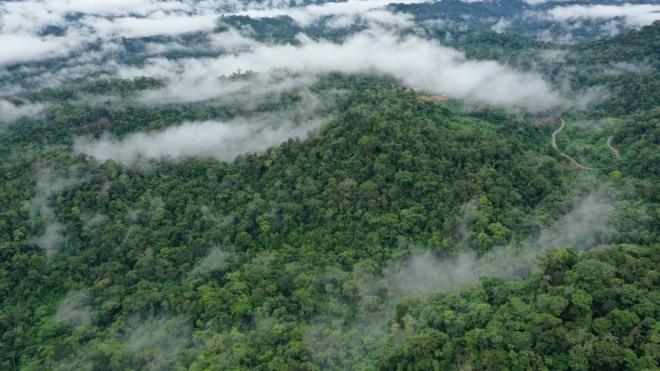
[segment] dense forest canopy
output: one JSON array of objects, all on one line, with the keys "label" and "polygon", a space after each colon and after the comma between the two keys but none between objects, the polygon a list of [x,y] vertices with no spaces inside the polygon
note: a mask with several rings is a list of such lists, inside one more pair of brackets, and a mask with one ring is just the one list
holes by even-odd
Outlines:
[{"label": "dense forest canopy", "polygon": [[23,0],[0,2],[0,370],[377,370],[652,370],[660,367],[660,76],[660,7],[650,1],[402,1],[197,1],[115,0],[100,2]]}]

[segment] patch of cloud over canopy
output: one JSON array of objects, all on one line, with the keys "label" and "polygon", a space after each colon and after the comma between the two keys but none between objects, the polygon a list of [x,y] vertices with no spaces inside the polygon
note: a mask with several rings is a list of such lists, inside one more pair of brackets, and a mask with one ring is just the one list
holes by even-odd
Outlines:
[{"label": "patch of cloud over canopy", "polygon": [[111,15],[111,14],[128,12],[132,9],[148,6],[154,3],[152,0],[108,0],[98,1],[76,0],[50,0],[48,3],[49,8],[63,12],[76,12],[83,13],[106,14]]},{"label": "patch of cloud over canopy", "polygon": [[[143,37],[161,35],[169,36],[193,32],[213,30],[218,15],[210,2],[176,1],[125,0],[97,1],[65,0],[39,1],[35,0],[0,2],[0,66],[19,63],[24,63],[68,56],[75,51],[81,51],[88,45],[99,42],[108,43],[114,38],[125,37]],[[55,31],[44,35],[44,30]]]},{"label": "patch of cloud over canopy", "polygon": [[35,196],[27,202],[32,215],[39,215],[44,225],[44,230],[42,234],[34,238],[32,242],[44,250],[47,258],[51,259],[56,253],[65,240],[64,232],[65,230],[64,226],[59,222],[52,204],[54,196],[79,184],[85,180],[77,175],[77,168],[66,168],[67,175],[60,175],[54,168],[47,167],[39,170],[36,179]]},{"label": "patch of cloud over canopy", "polygon": [[295,125],[291,123],[285,123],[280,126],[272,127],[259,122],[250,122],[243,119],[227,122],[208,121],[204,122],[186,122],[180,125],[156,132],[140,133],[133,134],[122,140],[106,136],[99,140],[93,140],[80,138],[75,141],[74,148],[75,152],[88,154],[101,161],[114,160],[126,165],[130,165],[154,159],[180,159],[196,157],[214,158],[223,161],[230,161],[239,155],[244,153],[261,151],[294,137],[306,137],[310,130],[319,126],[319,122],[315,122],[310,125]]},{"label": "patch of cloud over canopy", "polygon": [[[219,98],[243,102],[256,95],[276,93],[313,83],[319,75],[331,72],[387,74],[412,87],[481,105],[489,105],[532,111],[541,111],[566,103],[539,74],[518,72],[498,62],[469,60],[459,51],[445,47],[434,41],[414,36],[401,37],[391,30],[414,26],[409,14],[389,12],[384,8],[390,0],[354,0],[292,8],[286,2],[240,5],[230,1],[214,4],[208,2],[120,0],[97,6],[78,1],[59,1],[48,3],[31,0],[18,5],[0,5],[11,17],[13,24],[0,27],[3,37],[30,37],[44,42],[43,48],[27,48],[16,52],[4,64],[69,55],[75,50],[79,55],[62,66],[62,71],[81,73],[96,69],[122,78],[144,76],[166,77],[169,81],[167,87],[141,94],[142,102],[156,103],[208,101]],[[323,18],[326,27],[346,28],[356,24],[366,24],[370,30],[353,35],[343,42],[315,41],[300,35],[298,45],[273,45],[257,42],[234,30],[218,33],[208,33],[215,29],[217,17],[223,14],[245,14],[255,17],[286,15],[305,25]],[[174,36],[190,32],[203,32],[209,34],[204,43],[210,51],[226,53],[218,58],[152,58],[137,66],[119,65],[110,55],[120,55],[123,47],[119,41],[123,37]],[[174,39],[160,44],[146,44],[147,55],[189,48]],[[217,77],[230,75],[239,70],[260,72],[251,85],[244,81],[218,81]],[[63,36],[35,36],[45,25],[59,25],[65,28]],[[40,76],[47,86],[55,84],[68,74],[42,70]],[[34,18],[40,26],[27,25],[33,9],[46,8],[45,13],[37,11]],[[99,41],[103,49],[83,51],[82,46]],[[69,11],[84,14],[74,21],[64,21]],[[281,78],[281,69],[292,73],[288,78]],[[130,12],[123,7],[127,1],[132,7]],[[234,9],[248,9],[240,13]]]},{"label": "patch of cloud over canopy", "polygon": [[653,73],[654,70],[652,66],[647,63],[634,63],[622,62],[618,62],[608,66],[609,68],[604,71],[605,74],[615,76],[623,74],[638,74]]},{"label": "patch of cloud over canopy", "polygon": [[498,33],[502,33],[506,31],[507,28],[511,26],[511,21],[508,20],[504,18],[500,18],[497,23],[494,24],[491,28],[494,32]]},{"label": "patch of cloud over canopy", "polygon": [[229,29],[226,31],[209,35],[210,43],[215,50],[219,50],[230,53],[234,53],[249,50],[249,48],[260,45],[257,41],[247,37],[234,29]]},{"label": "patch of cloud over canopy", "polygon": [[25,32],[29,30],[39,30],[46,26],[53,25],[64,26],[72,21],[65,18],[71,14],[90,16],[117,17],[130,15],[139,16],[147,16],[156,12],[185,12],[192,13],[201,11],[202,6],[196,6],[194,2],[176,1],[128,0],[107,0],[99,1],[77,0],[29,0],[25,1],[4,2],[0,7],[4,11],[0,18],[3,22],[1,28],[3,32]]},{"label": "patch of cloud over canopy", "polygon": [[[67,33],[61,38],[68,38],[71,34],[86,35],[89,40],[95,40],[106,35],[114,35],[107,30],[126,29],[128,36],[132,33],[138,35],[162,32],[166,35],[189,32],[208,28],[209,19],[214,19],[221,15],[233,14],[237,11],[248,9],[264,9],[287,8],[294,2],[280,0],[247,2],[232,0],[211,1],[207,0],[117,0],[89,1],[85,0],[26,0],[0,2],[0,35],[38,35],[44,28],[53,26],[60,27]],[[101,33],[92,32],[96,27],[84,28],[97,25]]]},{"label": "patch of cloud over canopy", "polygon": [[190,278],[195,278],[202,277],[213,271],[224,269],[227,265],[227,261],[231,254],[218,247],[215,247],[210,249],[207,255],[197,264],[195,266],[188,276]]},{"label": "patch of cloud over canopy", "polygon": [[320,127],[323,119],[310,117],[300,109],[288,115],[279,115],[274,113],[248,118],[239,118],[225,122],[214,121],[194,122],[187,122],[158,131],[137,133],[132,134],[122,139],[118,139],[107,135],[97,140],[86,137],[77,138],[74,142],[74,152],[87,154],[101,161],[114,160],[126,165],[142,165],[151,160],[163,159],[178,160],[194,157],[213,158],[222,161],[230,161],[243,153],[258,152],[279,144],[291,138],[305,138],[314,130]]},{"label": "patch of cloud over canopy", "polygon": [[[239,104],[246,107],[251,107],[260,102],[266,97],[270,97],[299,88],[308,87],[318,80],[315,75],[290,73],[283,69],[278,68],[266,70],[262,73],[241,73],[242,67],[238,65],[226,67],[218,65],[218,58],[183,58],[174,60],[166,58],[151,58],[142,66],[118,66],[118,76],[125,79],[131,79],[148,76],[169,80],[165,87],[143,91],[138,98],[141,102],[149,104],[187,103],[217,100],[224,104]],[[222,33],[211,41],[214,48],[230,52],[234,55],[249,53],[252,48],[264,46],[253,40],[241,37],[233,31]]]},{"label": "patch of cloud over canopy", "polygon": [[65,40],[59,38],[41,37],[26,35],[4,35],[0,34],[0,66],[49,58],[64,56],[68,54],[70,47],[69,43]]},{"label": "patch of cloud over canopy", "polygon": [[585,250],[600,244],[609,242],[613,238],[612,229],[608,224],[609,220],[615,215],[615,209],[612,205],[612,201],[602,195],[592,193],[586,197],[572,210],[567,214],[553,227],[542,231],[538,239],[534,245],[543,250],[550,248],[561,247],[570,247]]},{"label": "patch of cloud over canopy", "polygon": [[51,259],[62,244],[64,243],[65,239],[64,233],[65,229],[63,225],[55,219],[51,220],[44,216],[46,223],[43,233],[34,239],[32,242],[44,250],[48,259]]},{"label": "patch of cloud over canopy", "polygon": [[68,292],[64,299],[58,304],[55,316],[56,322],[76,327],[85,326],[89,326],[92,321],[92,312],[90,304],[91,296],[86,290],[73,290]]},{"label": "patch of cloud over canopy", "polygon": [[404,13],[395,13],[382,9],[373,9],[363,13],[357,14],[343,14],[330,16],[325,24],[326,27],[337,29],[347,29],[355,25],[365,25],[368,27],[379,27],[399,29],[412,28],[414,27],[413,17]]},{"label": "patch of cloud over canopy", "polygon": [[[118,359],[118,363],[130,359],[132,369],[147,370],[175,370],[182,353],[193,344],[190,331],[191,325],[188,318],[182,315],[174,316],[163,314],[145,317],[135,314],[126,320],[122,319],[112,324],[109,334],[95,341],[82,343],[72,348],[70,353],[63,354],[59,361],[55,362],[50,369],[61,370],[96,370],[106,365],[109,358]],[[70,300],[75,309],[79,299],[85,300],[86,291],[73,291],[66,296],[65,301]],[[99,358],[99,352],[103,352],[104,357]],[[78,317],[72,323],[77,323]],[[64,309],[65,305],[59,305]],[[120,363],[124,365],[129,363]]]},{"label": "patch of cloud over canopy", "polygon": [[83,20],[83,24],[92,27],[98,35],[104,36],[105,38],[118,37],[123,37],[134,38],[156,36],[170,36],[194,32],[211,31],[215,28],[217,16],[213,15],[187,16],[171,16],[163,14],[157,16],[148,18],[127,17],[117,18],[112,20],[96,17]]},{"label": "patch of cloud over canopy", "polygon": [[18,105],[4,99],[0,99],[0,123],[5,122],[11,122],[21,117],[32,116],[36,115],[42,111],[46,108],[46,104],[36,103],[27,103]]},{"label": "patch of cloud over canopy", "polygon": [[141,320],[136,317],[132,318],[129,322],[129,326],[127,330],[128,336],[123,345],[125,349],[141,357],[148,362],[146,369],[153,370],[173,369],[174,364],[178,353],[190,343],[189,326],[186,318],[182,316],[170,317],[162,317],[152,317],[145,320]]},{"label": "patch of cloud over canopy", "polygon": [[555,7],[545,12],[544,15],[549,18],[558,21],[572,21],[580,19],[603,19],[624,18],[627,24],[635,26],[643,26],[648,25],[660,19],[660,5],[648,4],[626,4],[617,5],[579,5],[561,6]]},{"label": "patch of cloud over canopy", "polygon": [[[268,18],[284,16],[292,18],[295,22],[302,26],[308,26],[325,17],[337,17],[334,21],[336,27],[344,27],[360,18],[364,19],[372,23],[405,26],[412,26],[412,19],[409,15],[399,14],[395,14],[382,9],[392,2],[391,0],[349,0],[340,2],[328,2],[320,4],[314,4],[302,7],[271,8],[261,9],[249,9],[233,13],[236,15],[242,15],[257,19],[262,18]],[[415,3],[422,2],[422,0],[403,0],[396,3]]]},{"label": "patch of cloud over canopy", "polygon": [[474,284],[484,277],[518,278],[527,275],[535,265],[538,255],[551,248],[570,248],[583,250],[611,241],[613,237],[613,230],[608,224],[615,214],[615,210],[609,199],[597,194],[590,194],[579,202],[574,209],[564,216],[554,225],[543,231],[536,240],[526,243],[522,248],[506,247],[495,248],[480,258],[473,252],[462,252],[455,259],[438,260],[429,251],[416,254],[404,261],[396,262],[385,270],[385,279],[394,297],[416,296],[439,291],[452,291],[467,285]]},{"label": "patch of cloud over canopy", "polygon": [[562,2],[571,1],[569,0],[524,0],[525,3],[533,6],[547,3],[556,2]]},{"label": "patch of cloud over canopy", "polygon": [[[390,75],[407,85],[434,93],[468,101],[474,103],[535,111],[547,109],[566,103],[539,74],[520,72],[494,61],[469,60],[463,53],[451,48],[445,47],[434,41],[412,36],[402,38],[387,32],[365,31],[351,37],[341,44],[328,41],[315,41],[300,35],[298,45],[278,45],[256,44],[249,51],[214,58],[178,60],[153,59],[140,71],[129,68],[129,76],[140,74],[168,77],[174,81],[173,90],[180,91],[181,82],[194,82],[205,89],[209,87],[209,76],[229,75],[239,69],[268,74],[280,69],[311,76],[333,72],[354,73],[377,73]],[[210,89],[223,90],[222,84],[212,83]],[[191,96],[197,94],[192,90]]]},{"label": "patch of cloud over canopy", "polygon": [[[372,346],[381,344],[377,339],[383,339],[391,334],[389,325],[396,312],[396,305],[407,297],[422,297],[432,293],[453,291],[471,285],[477,284],[482,277],[497,277],[507,279],[517,279],[529,274],[536,264],[539,255],[551,248],[565,248],[585,249],[607,242],[611,236],[608,223],[616,217],[614,209],[607,198],[595,193],[587,196],[580,201],[554,225],[542,232],[540,237],[519,247],[498,247],[481,257],[471,252],[463,252],[453,259],[439,259],[428,251],[419,252],[391,264],[379,275],[367,266],[360,267],[356,265],[350,275],[363,284],[359,287],[360,309],[350,323],[332,316],[322,318],[309,328],[304,337],[313,357],[319,361],[345,359],[342,355],[357,350],[378,351]],[[472,201],[464,207],[463,213],[468,217],[476,205]]]},{"label": "patch of cloud over canopy", "polygon": [[[306,75],[293,75],[276,73],[260,74],[249,79],[231,81],[223,80],[207,79],[202,82],[193,83],[186,78],[177,80],[161,89],[146,91],[139,96],[143,103],[162,103],[207,101],[215,99],[222,104],[239,104],[247,108],[252,108],[266,100],[296,89],[308,87],[317,81],[316,76]],[[180,90],[182,89],[194,89],[192,90]]]}]

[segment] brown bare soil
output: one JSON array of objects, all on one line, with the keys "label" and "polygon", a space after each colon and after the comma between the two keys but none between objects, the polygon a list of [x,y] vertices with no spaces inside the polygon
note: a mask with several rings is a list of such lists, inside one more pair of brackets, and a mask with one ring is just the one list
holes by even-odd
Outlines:
[{"label": "brown bare soil", "polygon": [[420,100],[428,102],[434,102],[438,103],[446,101],[448,98],[444,96],[432,95],[420,95],[419,98]]},{"label": "brown bare soil", "polygon": [[439,103],[447,100],[449,99],[445,96],[437,95],[432,95],[426,94],[417,89],[410,87],[406,87],[406,90],[417,94],[420,100],[427,102],[432,102]]}]

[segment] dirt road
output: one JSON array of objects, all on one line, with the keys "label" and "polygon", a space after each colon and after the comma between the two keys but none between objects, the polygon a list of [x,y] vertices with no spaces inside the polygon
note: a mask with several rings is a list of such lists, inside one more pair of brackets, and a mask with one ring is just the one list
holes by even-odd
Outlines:
[{"label": "dirt road", "polygon": [[613,154],[617,161],[621,160],[620,159],[620,155],[619,150],[612,146],[611,141],[612,143],[613,137],[614,136],[609,136],[607,139],[607,143],[606,141],[607,146]]},{"label": "dirt road", "polygon": [[552,133],[552,146],[558,151],[559,151],[560,155],[567,159],[571,162],[578,168],[584,170],[595,170],[595,169],[582,165],[575,160],[575,159],[564,153],[560,151],[557,144],[556,137],[559,132],[565,127],[565,122],[563,119],[559,119],[561,120],[561,126],[556,130]]}]

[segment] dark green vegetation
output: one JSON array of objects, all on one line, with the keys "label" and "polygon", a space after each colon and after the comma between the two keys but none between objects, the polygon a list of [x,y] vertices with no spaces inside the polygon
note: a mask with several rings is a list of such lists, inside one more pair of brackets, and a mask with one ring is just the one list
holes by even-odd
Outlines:
[{"label": "dark green vegetation", "polygon": [[[466,111],[457,102],[431,103],[387,79],[365,76],[328,75],[310,90],[321,96],[330,91],[342,91],[332,108],[333,118],[309,139],[288,141],[261,154],[244,154],[229,164],[208,159],[160,160],[139,169],[72,154],[71,145],[74,136],[111,132],[121,137],[133,132],[157,129],[187,120],[225,119],[256,113],[285,111],[301,101],[303,92],[294,91],[252,109],[209,105],[144,106],[128,103],[136,92],[160,84],[155,80],[80,82],[70,88],[39,91],[27,99],[44,99],[55,103],[42,117],[20,119],[0,135],[0,369],[44,370],[201,369],[560,369],[622,370],[657,369],[660,365],[659,180],[659,120],[657,90],[647,98],[635,99],[649,86],[657,86],[657,68],[646,74],[624,73],[623,81],[606,79],[603,70],[592,69],[586,81],[578,68],[564,71],[585,87],[601,81],[620,87],[609,101],[612,106],[567,113],[568,128],[558,138],[560,148],[599,170],[577,173],[549,144],[554,120],[492,110]],[[487,278],[449,293],[438,289],[420,296],[397,290],[396,279],[415,280],[391,264],[429,250],[439,263],[470,250],[481,256],[504,245],[522,253],[538,247],[534,242],[594,193],[612,208],[612,216],[597,226],[585,226],[572,245],[543,246],[539,264],[513,280]],[[658,40],[658,24],[641,31],[578,48],[567,58],[578,66],[619,61],[612,55],[621,50],[621,60],[652,61],[658,49],[632,46],[627,37]],[[50,230],[63,235],[57,251],[49,258],[35,242]],[[75,97],[112,93],[125,98],[119,102],[79,103]],[[622,158],[616,161],[605,144],[610,135]],[[559,232],[569,236],[574,225],[565,225]]]},{"label": "dark green vegetation", "polygon": [[385,344],[391,346],[384,350],[379,361],[384,369],[404,369],[411,366],[420,369],[493,369],[593,369],[597,370],[656,369],[658,362],[660,325],[653,319],[658,317],[658,245],[646,247],[619,245],[598,248],[588,253],[577,254],[569,250],[556,250],[544,257],[539,270],[529,280],[517,283],[508,283],[495,279],[484,280],[480,287],[453,294],[432,295],[425,301],[410,299],[396,305],[396,314],[390,323],[392,330]]}]

